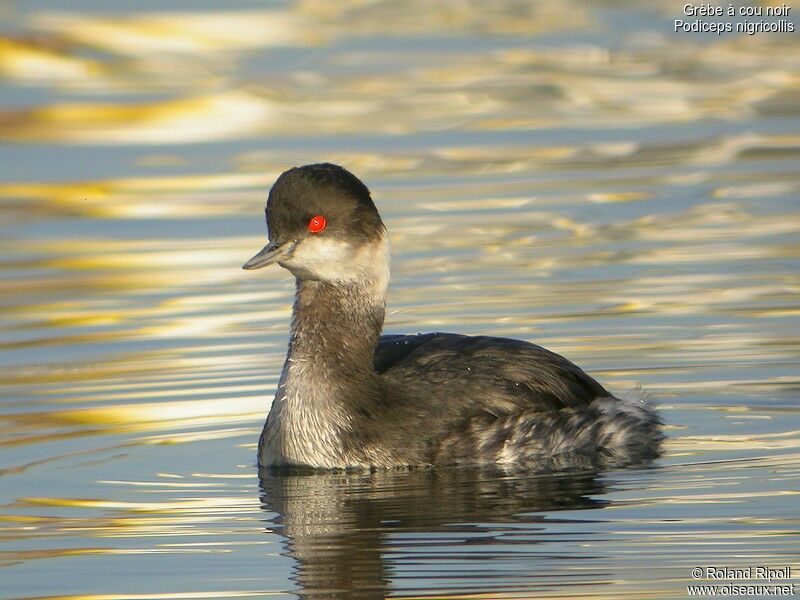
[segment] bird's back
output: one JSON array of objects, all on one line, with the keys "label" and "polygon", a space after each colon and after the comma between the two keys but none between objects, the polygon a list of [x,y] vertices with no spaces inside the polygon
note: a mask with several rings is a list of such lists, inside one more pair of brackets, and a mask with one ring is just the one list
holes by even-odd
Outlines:
[{"label": "bird's back", "polygon": [[380,338],[375,354],[374,367],[387,385],[391,411],[398,411],[401,422],[417,424],[418,431],[405,431],[406,436],[425,436],[430,443],[431,462],[536,464],[545,468],[588,467],[610,464],[624,465],[643,461],[656,455],[661,439],[658,416],[641,401],[617,399],[570,361],[539,346],[519,340],[484,336],[468,336],[446,333],[431,333],[418,335],[387,335]]},{"label": "bird's back", "polygon": [[458,404],[462,410],[467,405],[480,405],[481,409],[499,416],[521,409],[548,411],[586,407],[596,398],[610,395],[601,385],[568,360],[539,346],[521,340],[484,336],[470,336],[447,333],[431,333],[416,335],[387,335],[381,337],[375,355],[375,369],[390,381],[416,382],[443,397],[460,398]]}]

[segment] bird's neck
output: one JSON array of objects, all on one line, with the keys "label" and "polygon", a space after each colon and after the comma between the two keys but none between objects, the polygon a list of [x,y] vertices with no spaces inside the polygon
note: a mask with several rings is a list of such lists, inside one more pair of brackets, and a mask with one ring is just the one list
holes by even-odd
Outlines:
[{"label": "bird's neck", "polygon": [[336,383],[341,387],[342,381],[334,381],[342,375],[352,380],[374,375],[373,362],[375,350],[383,325],[389,274],[389,244],[385,236],[349,255],[345,269],[344,262],[327,270],[325,279],[297,279],[297,289],[293,312],[291,337],[286,366],[289,370],[294,362],[306,363],[305,380],[309,371],[314,371],[314,380],[321,383]]},{"label": "bird's neck", "polygon": [[385,309],[385,287],[363,282],[332,283],[321,281],[298,280],[292,320],[292,329],[287,364],[290,369],[293,362],[304,362],[304,371],[316,372],[316,381],[323,385],[340,373],[346,373],[349,378],[374,373],[373,366],[374,353],[383,325]]},{"label": "bird's neck", "polygon": [[373,254],[374,261],[356,265],[348,277],[328,281],[298,279],[289,349],[277,392],[262,434],[259,453],[261,465],[286,464],[330,467],[367,464],[361,443],[353,443],[353,437],[362,428],[359,422],[383,400],[382,384],[373,366],[374,354],[383,325],[388,274],[388,251]]},{"label": "bird's neck", "polygon": [[374,353],[383,323],[384,305],[382,299],[366,297],[364,290],[316,281],[301,281],[298,287],[293,313],[292,330],[288,353],[277,392],[260,441],[259,460],[262,465],[303,465],[326,468],[367,465],[360,443],[348,442],[360,428],[358,421],[382,399],[381,384],[373,366]]}]

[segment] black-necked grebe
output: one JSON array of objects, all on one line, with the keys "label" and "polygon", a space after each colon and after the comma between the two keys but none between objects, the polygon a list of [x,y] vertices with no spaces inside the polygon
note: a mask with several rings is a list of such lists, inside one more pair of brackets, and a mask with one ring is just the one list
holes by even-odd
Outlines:
[{"label": "black-necked grebe", "polygon": [[289,169],[279,177],[269,193],[266,215],[270,243],[242,267],[251,270],[277,263],[296,275],[296,292],[288,354],[259,445],[259,465],[270,467],[294,466],[329,469],[344,468],[383,468],[453,464],[497,464],[539,469],[590,468],[638,464],[657,456],[662,437],[658,415],[642,402],[617,399],[570,361],[537,345],[515,339],[438,333],[381,336],[389,274],[389,248],[385,228],[366,186],[350,172],[334,164],[318,164]]}]

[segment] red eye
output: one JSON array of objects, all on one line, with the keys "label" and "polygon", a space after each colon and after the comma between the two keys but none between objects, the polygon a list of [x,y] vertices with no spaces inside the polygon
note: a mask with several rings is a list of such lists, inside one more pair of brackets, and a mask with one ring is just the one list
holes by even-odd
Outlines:
[{"label": "red eye", "polygon": [[316,234],[322,232],[325,228],[327,224],[327,221],[323,215],[317,215],[312,217],[308,224],[308,230],[312,233]]}]

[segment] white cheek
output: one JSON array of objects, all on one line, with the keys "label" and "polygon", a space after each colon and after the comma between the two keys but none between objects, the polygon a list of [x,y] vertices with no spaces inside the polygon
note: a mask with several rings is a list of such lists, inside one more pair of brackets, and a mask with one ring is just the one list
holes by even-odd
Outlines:
[{"label": "white cheek", "polygon": [[291,258],[281,263],[299,276],[309,276],[316,279],[333,280],[340,280],[346,277],[347,272],[352,270],[352,263],[354,252],[353,246],[345,242],[322,237],[309,237],[299,243],[292,254]]},{"label": "white cheek", "polygon": [[291,258],[280,263],[299,277],[341,282],[358,280],[367,285],[372,284],[385,289],[388,282],[389,256],[388,241],[383,239],[376,243],[356,247],[344,241],[323,237],[308,237],[298,244]]},{"label": "white cheek", "polygon": [[340,240],[336,240],[326,237],[308,237],[298,246],[299,254],[296,251],[295,256],[299,256],[302,260],[325,262],[347,261],[351,260],[355,249],[348,243]]}]

